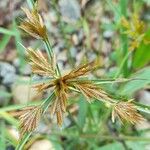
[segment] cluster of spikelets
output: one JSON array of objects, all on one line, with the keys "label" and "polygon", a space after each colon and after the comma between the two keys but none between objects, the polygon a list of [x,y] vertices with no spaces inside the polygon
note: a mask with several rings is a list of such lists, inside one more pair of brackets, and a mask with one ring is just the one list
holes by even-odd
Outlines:
[{"label": "cluster of spikelets", "polygon": [[121,25],[123,26],[125,30],[124,29],[124,34],[129,35],[127,36],[131,39],[129,43],[129,50],[134,50],[139,47],[139,45],[143,42],[145,44],[149,44],[150,42],[149,38],[148,40],[145,33],[146,27],[143,21],[140,20],[138,15],[137,14],[133,14],[135,15],[132,15],[131,20],[129,21],[124,17],[122,17],[121,21]]},{"label": "cluster of spikelets", "polygon": [[[55,56],[51,49],[49,52],[51,55],[50,59],[48,59],[38,50],[34,50],[31,48],[27,48],[27,56],[30,64],[32,68],[32,72],[41,76],[49,78],[49,81],[34,85],[34,87],[40,92],[48,90],[46,89],[51,89],[51,92],[54,94],[50,105],[51,114],[56,115],[57,119],[57,124],[61,126],[63,122],[63,116],[66,111],[67,105],[67,101],[68,97],[71,92],[77,92],[83,94],[88,102],[91,102],[91,99],[95,99],[100,100],[112,107],[112,119],[114,122],[116,117],[121,118],[119,119],[128,121],[132,123],[136,123],[142,121],[143,117],[137,112],[135,105],[130,102],[117,102],[110,97],[107,93],[92,81],[84,77],[94,69],[96,68],[95,63],[93,62],[80,66],[74,69],[67,74],[61,75],[59,68],[55,60]],[[46,28],[36,8],[34,8],[31,12],[27,9],[23,8],[23,11],[27,14],[27,18],[20,26],[21,30],[22,29],[32,36],[45,42],[49,44]],[[41,117],[45,111],[44,107],[45,103],[40,104],[42,105],[28,107],[24,109],[20,112],[20,121],[21,131],[22,135],[27,132],[32,132],[37,126],[39,122]]]}]

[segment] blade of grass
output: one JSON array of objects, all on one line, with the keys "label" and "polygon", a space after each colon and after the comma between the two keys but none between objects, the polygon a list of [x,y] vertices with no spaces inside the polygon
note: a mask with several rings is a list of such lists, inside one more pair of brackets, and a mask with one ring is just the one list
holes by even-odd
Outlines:
[{"label": "blade of grass", "polygon": [[9,35],[14,36],[17,34],[13,31],[2,27],[0,27],[0,33]]},{"label": "blade of grass", "polygon": [[21,68],[22,70],[22,68],[25,64],[24,50],[20,44],[18,43],[22,43],[21,36],[19,31],[17,27],[16,21],[14,19],[13,24],[13,30],[15,33],[15,43],[18,54],[20,60],[20,64]]},{"label": "blade of grass", "polygon": [[28,5],[30,9],[33,9],[34,4],[34,0],[27,0]]},{"label": "blade of grass", "polygon": [[0,118],[3,118],[4,119],[11,124],[17,127],[18,127],[19,123],[18,120],[17,120],[14,118],[9,114],[5,112],[0,112]]},{"label": "blade of grass", "polygon": [[23,148],[26,143],[30,137],[32,133],[33,132],[29,133],[26,133],[23,138],[19,141],[19,143],[16,148],[15,150],[23,150]]},{"label": "blade of grass", "polygon": [[5,124],[4,120],[1,120],[0,123],[0,148],[4,150],[6,149],[6,145],[5,134]]},{"label": "blade of grass", "polygon": [[0,53],[2,53],[5,49],[5,48],[9,41],[11,37],[11,35],[5,34],[1,40],[0,43]]},{"label": "blade of grass", "polygon": [[78,123],[81,129],[82,128],[83,128],[85,124],[86,114],[87,116],[87,111],[88,107],[86,106],[88,106],[86,101],[85,101],[83,96],[81,96],[79,102],[79,108],[78,119]]},{"label": "blade of grass", "polygon": [[[125,76],[126,78],[129,74],[128,64],[128,60],[125,58],[128,57],[128,42],[127,35],[124,34],[121,34],[121,38],[122,48],[121,47],[122,51],[122,55],[124,60],[123,65],[123,67],[121,66],[123,69],[124,78]],[[120,4],[121,14],[123,15],[120,15],[126,17],[127,15],[127,8],[128,0],[120,0]],[[122,27],[121,32],[122,33],[123,33],[124,29]]]}]

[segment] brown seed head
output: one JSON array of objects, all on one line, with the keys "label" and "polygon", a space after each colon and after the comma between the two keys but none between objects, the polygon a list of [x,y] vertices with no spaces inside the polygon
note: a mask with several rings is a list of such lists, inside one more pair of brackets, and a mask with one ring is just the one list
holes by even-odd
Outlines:
[{"label": "brown seed head", "polygon": [[131,123],[133,124],[138,123],[144,120],[144,118],[138,113],[136,108],[134,104],[130,102],[119,102],[115,104],[113,108],[112,115],[112,121],[114,122],[116,117],[118,117],[121,121],[126,120],[126,121]]},{"label": "brown seed head", "polygon": [[27,17],[27,19],[23,21],[19,27],[32,36],[38,39],[45,39],[43,40],[47,39],[47,33],[46,26],[44,25],[41,17],[38,13],[37,8],[34,8],[31,12],[26,8],[22,8],[22,9],[25,13]]},{"label": "brown seed head", "polygon": [[52,66],[43,56],[40,52],[35,52],[34,50],[30,49],[28,49],[28,57],[31,63],[32,68],[33,72],[44,76],[45,75],[50,77],[54,77],[53,79],[48,82],[44,83],[41,83],[34,86],[39,92],[47,89],[50,88],[55,92],[56,97],[53,101],[51,105],[51,115],[56,114],[57,118],[57,121],[58,125],[61,125],[63,121],[63,114],[65,113],[66,109],[68,94],[71,90],[69,90],[73,88],[81,92],[86,98],[89,103],[90,101],[90,99],[95,98],[101,100],[107,100],[107,101],[111,100],[105,91],[104,91],[98,87],[94,83],[89,81],[90,80],[82,80],[81,76],[82,77],[84,77],[84,76],[95,68],[95,63],[93,62],[83,65],[71,71],[67,74],[61,77],[56,76],[55,72]]},{"label": "brown seed head", "polygon": [[50,64],[46,58],[44,57],[40,51],[36,51],[30,48],[28,48],[27,51],[27,56],[30,62],[32,69],[33,73],[38,74],[43,76],[54,77],[55,75],[55,71],[53,66],[53,62]]},{"label": "brown seed head", "polygon": [[23,133],[30,132],[31,132],[36,129],[37,126],[40,120],[42,114],[42,110],[40,106],[36,106],[34,107],[28,107],[22,110],[21,111],[20,118],[19,116],[20,121],[21,135],[21,136],[25,134]]}]

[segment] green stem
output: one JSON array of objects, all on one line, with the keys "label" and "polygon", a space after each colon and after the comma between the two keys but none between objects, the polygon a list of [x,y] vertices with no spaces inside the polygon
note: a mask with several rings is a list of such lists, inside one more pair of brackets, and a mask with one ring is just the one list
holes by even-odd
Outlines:
[{"label": "green stem", "polygon": [[46,40],[44,40],[45,46],[46,44],[46,50],[50,61],[52,59],[53,55],[52,47],[51,46],[48,39]]},{"label": "green stem", "polygon": [[114,78],[117,78],[120,74],[123,69],[124,74],[125,78],[128,72],[129,71],[125,69],[127,69],[127,65],[128,59],[132,51],[131,52],[127,52],[122,61],[119,67],[119,69],[116,74]]},{"label": "green stem", "polygon": [[53,92],[41,105],[44,111],[43,110],[43,114],[44,114],[50,105],[52,101],[55,97],[55,93]]},{"label": "green stem", "polygon": [[[121,36],[122,50],[122,55],[123,57],[124,55],[123,60],[125,56],[126,57],[128,52],[128,42],[127,35],[123,34]],[[121,12],[122,16],[125,16],[126,18],[127,14],[127,10],[126,12],[127,6],[128,1],[126,0],[120,0],[120,4]],[[129,60],[125,59],[125,61],[123,65],[123,71],[124,77],[127,77],[129,74],[128,65],[128,61]],[[123,30],[125,29],[121,29],[121,32],[125,31]]]},{"label": "green stem", "polygon": [[31,131],[30,133],[26,133],[17,146],[15,150],[23,150],[24,145],[25,145],[32,133]]},{"label": "green stem", "polygon": [[[46,47],[47,53],[49,57],[49,60],[52,60],[54,56],[54,51],[53,53],[52,47],[50,43],[48,38],[47,37],[44,41]],[[61,76],[61,73],[58,65],[56,62],[56,74],[60,76]]]}]

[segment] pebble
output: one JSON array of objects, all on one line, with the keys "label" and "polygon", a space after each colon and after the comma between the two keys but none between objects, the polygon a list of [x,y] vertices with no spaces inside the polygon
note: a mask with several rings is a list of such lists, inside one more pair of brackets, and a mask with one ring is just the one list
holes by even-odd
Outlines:
[{"label": "pebble", "polygon": [[104,30],[103,36],[105,39],[109,39],[112,38],[112,37],[114,33],[114,32],[110,30],[106,30],[105,32]]},{"label": "pebble", "polygon": [[71,57],[75,58],[77,54],[77,48],[75,47],[71,47],[70,49]]},{"label": "pebble", "polygon": [[150,92],[146,90],[141,90],[143,91],[139,91],[138,96],[138,98],[140,102],[141,103],[145,105],[150,105]]},{"label": "pebble", "polygon": [[30,146],[29,150],[55,150],[54,146],[52,144],[49,140],[43,139],[45,140],[39,140],[33,143],[31,147]]},{"label": "pebble", "polygon": [[31,66],[32,65],[27,64],[23,67],[22,72],[22,74],[25,75],[30,75],[32,73]]},{"label": "pebble", "polygon": [[67,22],[71,22],[75,23],[81,16],[81,13],[80,6],[77,0],[60,0],[59,3],[60,11],[62,15],[63,20]]},{"label": "pebble", "polygon": [[25,104],[29,101],[41,99],[42,95],[42,94],[37,92],[35,88],[32,88],[32,85],[30,83],[30,77],[20,77],[18,82],[16,82],[12,85],[11,89],[12,87],[12,92],[15,103],[20,104]]},{"label": "pebble", "polygon": [[16,72],[16,70],[14,66],[8,63],[4,62],[0,62],[0,78],[2,78],[2,84],[6,85],[10,85],[11,84],[15,82],[13,81],[15,81],[17,77]]}]

